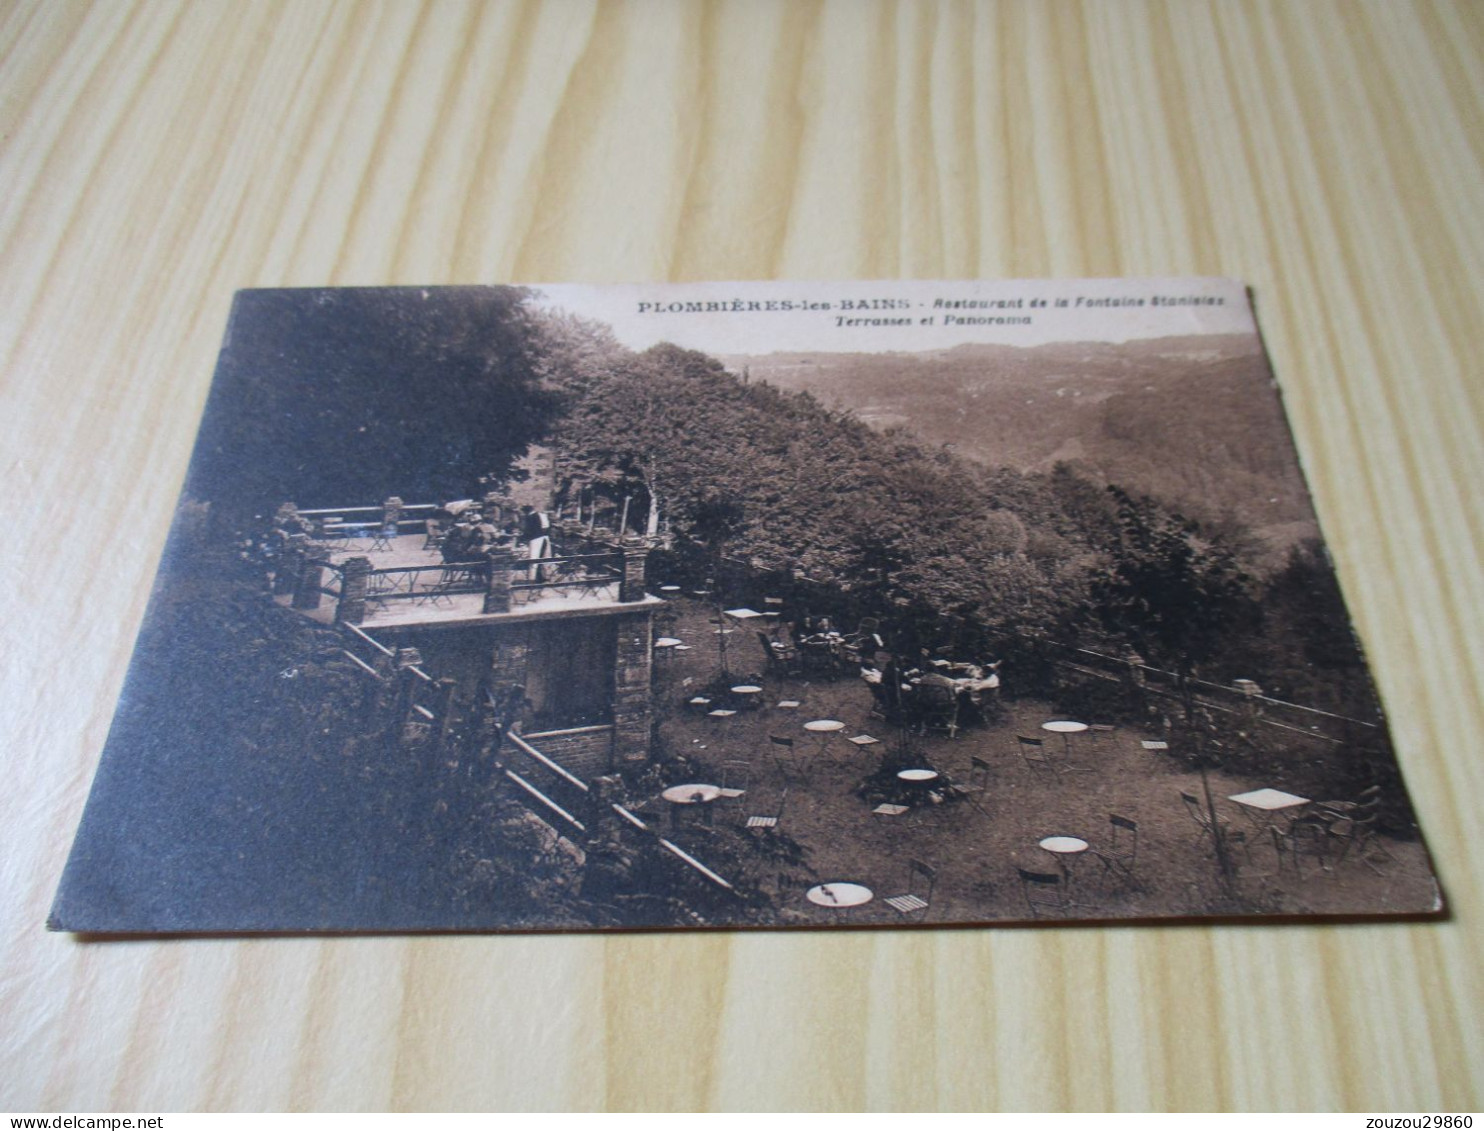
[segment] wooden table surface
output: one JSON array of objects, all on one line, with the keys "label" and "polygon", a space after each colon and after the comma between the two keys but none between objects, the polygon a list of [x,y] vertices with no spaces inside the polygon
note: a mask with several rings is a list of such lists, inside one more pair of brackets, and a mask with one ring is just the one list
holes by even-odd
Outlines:
[{"label": "wooden table surface", "polygon": [[[0,5],[0,393],[7,528],[0,648],[0,916],[0,1108],[54,1111],[294,1108],[1267,1108],[1453,1111],[1479,1108],[1484,1087],[1484,968],[1480,961],[1484,699],[1484,385],[1479,372],[1484,240],[1484,8],[1476,3],[1326,2],[669,3],[35,2]],[[41,929],[129,657],[235,287],[314,284],[1157,275],[1234,275],[1251,283],[1333,553],[1392,716],[1403,765],[1453,905],[1452,921],[1426,924],[540,937],[468,937],[85,942]]]}]

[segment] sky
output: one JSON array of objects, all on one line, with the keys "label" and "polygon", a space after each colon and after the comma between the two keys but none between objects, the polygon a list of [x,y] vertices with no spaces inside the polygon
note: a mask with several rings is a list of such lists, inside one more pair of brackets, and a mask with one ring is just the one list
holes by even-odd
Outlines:
[{"label": "sky", "polygon": [[1176,335],[1254,333],[1255,325],[1244,286],[1238,281],[1215,278],[909,282],[900,281],[815,283],[763,282],[606,285],[539,285],[540,304],[606,322],[624,345],[640,350],[663,341],[716,354],[764,354],[774,352],[924,352],[972,342],[1032,346],[1058,341],[1121,341]]}]

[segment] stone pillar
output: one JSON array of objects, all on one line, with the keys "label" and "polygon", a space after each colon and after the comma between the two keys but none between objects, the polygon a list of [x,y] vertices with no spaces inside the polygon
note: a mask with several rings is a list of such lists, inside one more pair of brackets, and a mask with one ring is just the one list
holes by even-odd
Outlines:
[{"label": "stone pillar", "polygon": [[300,558],[300,566],[294,587],[292,602],[292,607],[296,609],[318,609],[322,602],[322,588],[324,572],[329,563],[329,553],[318,547],[310,547],[303,552]]},{"label": "stone pillar", "polygon": [[446,748],[453,720],[454,700],[457,684],[455,680],[444,678],[436,680],[435,703],[434,741],[437,749],[441,752]]},{"label": "stone pillar", "polygon": [[641,601],[645,595],[645,575],[648,547],[642,544],[625,546],[622,551],[623,559],[619,595],[619,601],[627,603]]},{"label": "stone pillar", "polygon": [[371,561],[364,557],[353,557],[342,563],[341,593],[336,612],[336,623],[359,624],[365,620]]},{"label": "stone pillar", "polygon": [[390,496],[382,503],[382,527],[384,531],[389,528],[394,534],[397,528],[396,524],[402,519],[405,503],[399,496]]},{"label": "stone pillar", "polygon": [[1241,722],[1239,733],[1241,737],[1255,742],[1257,738],[1257,729],[1263,713],[1261,703],[1262,689],[1256,682],[1249,679],[1236,679],[1233,684],[1243,697],[1239,710]]},{"label": "stone pillar", "polygon": [[483,614],[509,613],[511,607],[512,553],[508,547],[495,547],[486,554],[488,571],[486,592],[484,597]]},{"label": "stone pillar", "polygon": [[394,660],[396,687],[396,698],[394,712],[394,723],[404,743],[415,740],[421,732],[413,724],[419,721],[412,714],[412,707],[415,701],[417,685],[423,680],[410,669],[420,666],[422,658],[418,648],[397,648]]},{"label": "stone pillar", "polygon": [[[295,593],[304,553],[312,546],[307,536],[300,534],[292,534],[283,538],[279,546],[278,563],[274,578],[273,591],[275,595],[290,596]],[[278,537],[278,531],[273,536]]]},{"label": "stone pillar", "polygon": [[618,765],[647,761],[651,753],[651,644],[652,628],[650,613],[619,617],[615,660],[614,721],[613,759]]},{"label": "stone pillar", "polygon": [[526,624],[501,625],[494,640],[491,656],[490,673],[490,687],[501,689],[511,686],[524,686],[526,682],[529,651],[529,628]]}]

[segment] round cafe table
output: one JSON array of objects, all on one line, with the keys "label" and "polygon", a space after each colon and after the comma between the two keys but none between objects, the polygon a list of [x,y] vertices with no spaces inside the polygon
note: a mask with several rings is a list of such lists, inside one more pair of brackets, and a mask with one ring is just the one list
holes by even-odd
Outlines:
[{"label": "round cafe table", "polygon": [[837,733],[845,729],[845,723],[838,720],[824,719],[810,721],[803,724],[803,729],[813,737],[820,752],[824,754],[827,750],[830,735]]},{"label": "round cafe table", "polygon": [[875,895],[870,889],[861,884],[850,882],[831,882],[818,885],[808,890],[806,897],[810,902],[823,907],[834,908],[846,908],[860,906],[871,901]]},{"label": "round cafe table", "polygon": [[759,685],[743,684],[731,687],[730,691],[737,706],[746,709],[755,709],[761,705],[761,695],[763,690]]},{"label": "round cafe table", "polygon": [[[712,784],[698,783],[689,783],[669,787],[661,793],[662,798],[676,807],[671,810],[671,824],[678,824],[680,813],[684,811],[682,807],[697,805],[707,806],[721,796],[721,787]],[[710,811],[708,807],[705,811],[708,824],[710,819]]]},{"label": "round cafe table", "polygon": [[1089,724],[1070,720],[1053,720],[1041,724],[1041,729],[1048,732],[1062,735],[1064,742],[1065,752],[1070,756],[1070,735],[1083,733],[1089,730]]},{"label": "round cafe table", "polygon": [[1084,839],[1065,835],[1055,835],[1041,839],[1038,843],[1039,847],[1055,856],[1065,878],[1069,884],[1072,877],[1071,865],[1079,855],[1089,850],[1089,844]]},{"label": "round cafe table", "polygon": [[921,784],[936,780],[941,775],[935,770],[924,768],[912,768],[898,771],[897,775],[898,779],[908,783]]},{"label": "round cafe table", "polygon": [[1044,838],[1038,842],[1038,846],[1047,851],[1062,856],[1073,856],[1087,851],[1090,847],[1088,843],[1080,838],[1062,835],[1057,835]]},{"label": "round cafe table", "polygon": [[661,795],[665,800],[678,805],[703,804],[716,800],[721,795],[721,787],[711,784],[692,783],[673,786],[664,790]]}]

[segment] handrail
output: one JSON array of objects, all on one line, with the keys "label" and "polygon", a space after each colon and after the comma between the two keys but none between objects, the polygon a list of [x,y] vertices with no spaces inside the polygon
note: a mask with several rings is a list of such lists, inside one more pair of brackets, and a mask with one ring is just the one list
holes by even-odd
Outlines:
[{"label": "handrail", "polygon": [[367,674],[379,680],[381,677],[377,671],[370,665],[348,650],[342,649],[342,654],[352,661]]},{"label": "handrail", "polygon": [[658,841],[661,846],[672,853],[684,862],[701,873],[707,878],[727,890],[734,891],[733,885],[665,838],[661,837]]},{"label": "handrail", "polygon": [[[431,562],[419,565],[376,568],[370,571],[368,576],[384,576],[447,569],[460,570],[486,569],[489,565],[488,558],[455,562]],[[600,558],[611,560],[621,557],[616,553],[550,558],[512,558],[508,564],[501,563],[508,571],[525,570],[536,567],[545,568],[589,561]]]},{"label": "handrail", "polygon": [[[297,514],[307,516],[370,513],[384,513],[385,508],[380,505],[357,507],[340,507],[305,509],[297,509]],[[401,508],[402,512],[440,509],[438,504],[404,504]]]},{"label": "handrail", "polygon": [[507,732],[505,737],[511,741],[519,750],[585,793],[589,792],[589,786],[525,741],[518,734]]},{"label": "handrail", "polygon": [[[1110,663],[1179,681],[1178,673],[1169,672],[1146,664],[1137,664],[1129,660],[1104,654],[1090,649],[1055,641],[1026,636],[1021,634],[1022,638],[1043,644],[1050,644],[1076,654],[1090,656]],[[1305,712],[1342,722],[1374,729],[1378,729],[1378,724],[1352,718],[1305,705],[1292,703],[1259,694],[1251,697],[1264,703],[1282,708]],[[1215,683],[1191,677],[1188,681],[1193,685],[1217,690],[1246,699],[1245,693],[1233,686]]]},{"label": "handrail", "polygon": [[[729,882],[667,839],[657,835],[656,839],[661,846],[691,867],[695,869],[708,879],[729,891],[735,891],[734,885]],[[642,819],[623,806],[613,802],[611,807],[619,816],[641,831],[649,832],[653,831]]]},{"label": "handrail", "polygon": [[343,626],[357,637],[374,648],[388,658],[392,658],[396,655],[392,649],[380,643],[356,625],[345,622]]},{"label": "handrail", "polygon": [[580,831],[586,832],[586,826],[574,816],[518,774],[506,768],[503,774],[536,799],[569,822]]},{"label": "handrail", "polygon": [[650,831],[648,825],[639,817],[623,806],[616,803],[612,803],[611,808],[621,817],[635,827],[642,831]]}]

